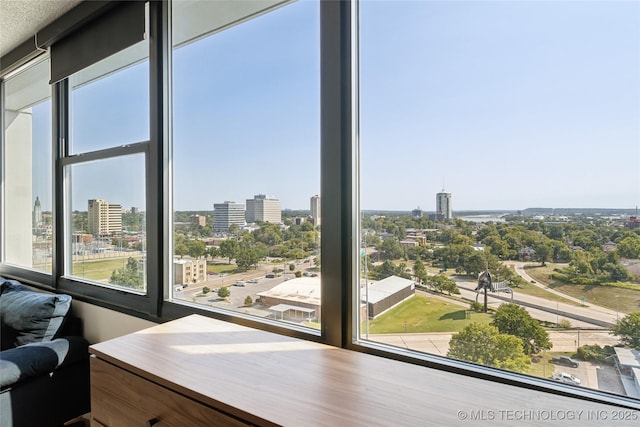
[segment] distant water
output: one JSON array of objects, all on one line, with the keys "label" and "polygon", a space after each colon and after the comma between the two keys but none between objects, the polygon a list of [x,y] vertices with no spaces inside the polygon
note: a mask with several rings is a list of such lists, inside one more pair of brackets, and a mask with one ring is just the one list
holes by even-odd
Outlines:
[{"label": "distant water", "polygon": [[456,216],[454,213],[454,218],[458,218],[465,221],[478,222],[506,222],[503,216],[508,215],[505,213],[500,213],[496,214],[484,214],[478,215],[460,216]]}]

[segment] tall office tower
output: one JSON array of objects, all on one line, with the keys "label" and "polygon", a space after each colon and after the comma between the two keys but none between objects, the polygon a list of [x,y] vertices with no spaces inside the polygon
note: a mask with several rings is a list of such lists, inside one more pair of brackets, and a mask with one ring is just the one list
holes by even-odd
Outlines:
[{"label": "tall office tower", "polygon": [[39,200],[39,197],[37,196],[34,204],[33,213],[33,228],[38,228],[42,226],[42,211],[41,204]]},{"label": "tall office tower", "polygon": [[231,201],[226,201],[223,203],[218,203],[214,204],[214,223],[213,227],[214,231],[228,231],[230,226],[234,224],[241,226],[245,225],[245,205]]},{"label": "tall office tower", "polygon": [[446,192],[445,193],[444,188],[441,192],[437,193],[436,198],[436,214],[443,219],[448,220],[453,218],[452,211],[452,202],[451,204],[452,193]]},{"label": "tall office tower", "polygon": [[423,216],[423,212],[419,206],[416,209],[412,210],[412,217],[415,218],[420,218]]},{"label": "tall office tower", "polygon": [[95,236],[102,236],[118,234],[122,233],[122,206],[119,204],[110,203],[101,199],[92,199],[88,201],[88,224],[89,232]]},{"label": "tall office tower", "polygon": [[254,223],[258,221],[278,224],[282,223],[282,213],[280,200],[274,197],[261,194],[255,195],[253,199],[246,199],[246,219],[247,223]]},{"label": "tall office tower", "polygon": [[313,222],[314,226],[320,225],[321,219],[321,202],[320,197],[319,195],[315,195],[310,198],[310,205],[311,217],[313,218]]}]

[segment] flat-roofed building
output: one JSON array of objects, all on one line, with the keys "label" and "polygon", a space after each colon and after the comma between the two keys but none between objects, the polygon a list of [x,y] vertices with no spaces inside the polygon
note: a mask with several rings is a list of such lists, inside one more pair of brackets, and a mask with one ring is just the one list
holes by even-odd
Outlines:
[{"label": "flat-roofed building", "polygon": [[314,226],[320,225],[321,221],[321,200],[319,195],[315,195],[310,198],[310,205],[311,217],[313,218],[313,222]]},{"label": "flat-roofed building", "polygon": [[274,318],[284,320],[301,320],[320,319],[321,313],[321,282],[319,277],[301,277],[285,281],[269,290],[257,293],[261,305],[268,308]]},{"label": "flat-roofed building", "polygon": [[223,203],[218,203],[214,204],[214,225],[213,227],[214,231],[228,231],[230,226],[233,224],[240,226],[245,226],[245,207],[243,204],[232,201],[226,201]]},{"label": "flat-roofed building", "polygon": [[377,282],[369,282],[362,291],[362,303],[368,305],[368,314],[370,319],[372,319],[393,307],[403,301],[411,297],[415,294],[415,286],[413,281],[396,276],[391,276]]},{"label": "flat-roofed building", "polygon": [[122,234],[122,207],[120,204],[110,203],[101,199],[92,199],[88,201],[88,228],[90,233],[95,236],[105,236],[118,234]]},{"label": "flat-roofed building", "polygon": [[206,260],[202,259],[174,259],[174,283],[183,285],[201,283],[205,281],[207,276],[206,269]]},{"label": "flat-roofed building", "polygon": [[255,195],[253,199],[246,199],[246,223],[267,222],[277,224],[282,223],[282,212],[280,200],[272,196],[261,194]]}]

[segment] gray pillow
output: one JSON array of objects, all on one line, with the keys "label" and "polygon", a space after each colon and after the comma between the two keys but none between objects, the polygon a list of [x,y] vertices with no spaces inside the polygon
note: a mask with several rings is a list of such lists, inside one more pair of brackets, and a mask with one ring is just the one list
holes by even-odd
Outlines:
[{"label": "gray pillow", "polygon": [[2,350],[30,343],[48,341],[52,340],[62,324],[64,319],[70,308],[72,298],[68,295],[60,294],[50,294],[34,291],[14,280],[7,280],[0,277],[0,317]]}]

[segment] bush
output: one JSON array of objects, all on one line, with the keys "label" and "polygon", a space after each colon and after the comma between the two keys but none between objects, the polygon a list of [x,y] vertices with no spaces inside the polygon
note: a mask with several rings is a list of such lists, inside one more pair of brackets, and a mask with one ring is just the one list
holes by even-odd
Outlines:
[{"label": "bush", "polygon": [[564,318],[558,322],[558,326],[559,328],[568,329],[572,327],[571,323],[568,319]]},{"label": "bush", "polygon": [[592,345],[584,345],[578,348],[576,354],[575,352],[574,358],[581,360],[596,362],[607,364],[613,364],[614,362],[613,357],[609,357],[615,354],[613,347],[607,345],[603,347],[596,344]]},{"label": "bush", "polygon": [[479,302],[472,302],[470,305],[470,310],[477,312],[483,312],[484,310],[484,304]]},{"label": "bush", "polygon": [[251,306],[253,303],[252,297],[249,295],[248,294],[244,301],[244,305],[247,306]]},{"label": "bush", "polygon": [[208,294],[211,290],[210,288],[205,286],[204,288],[203,286],[202,292],[204,295]]}]

